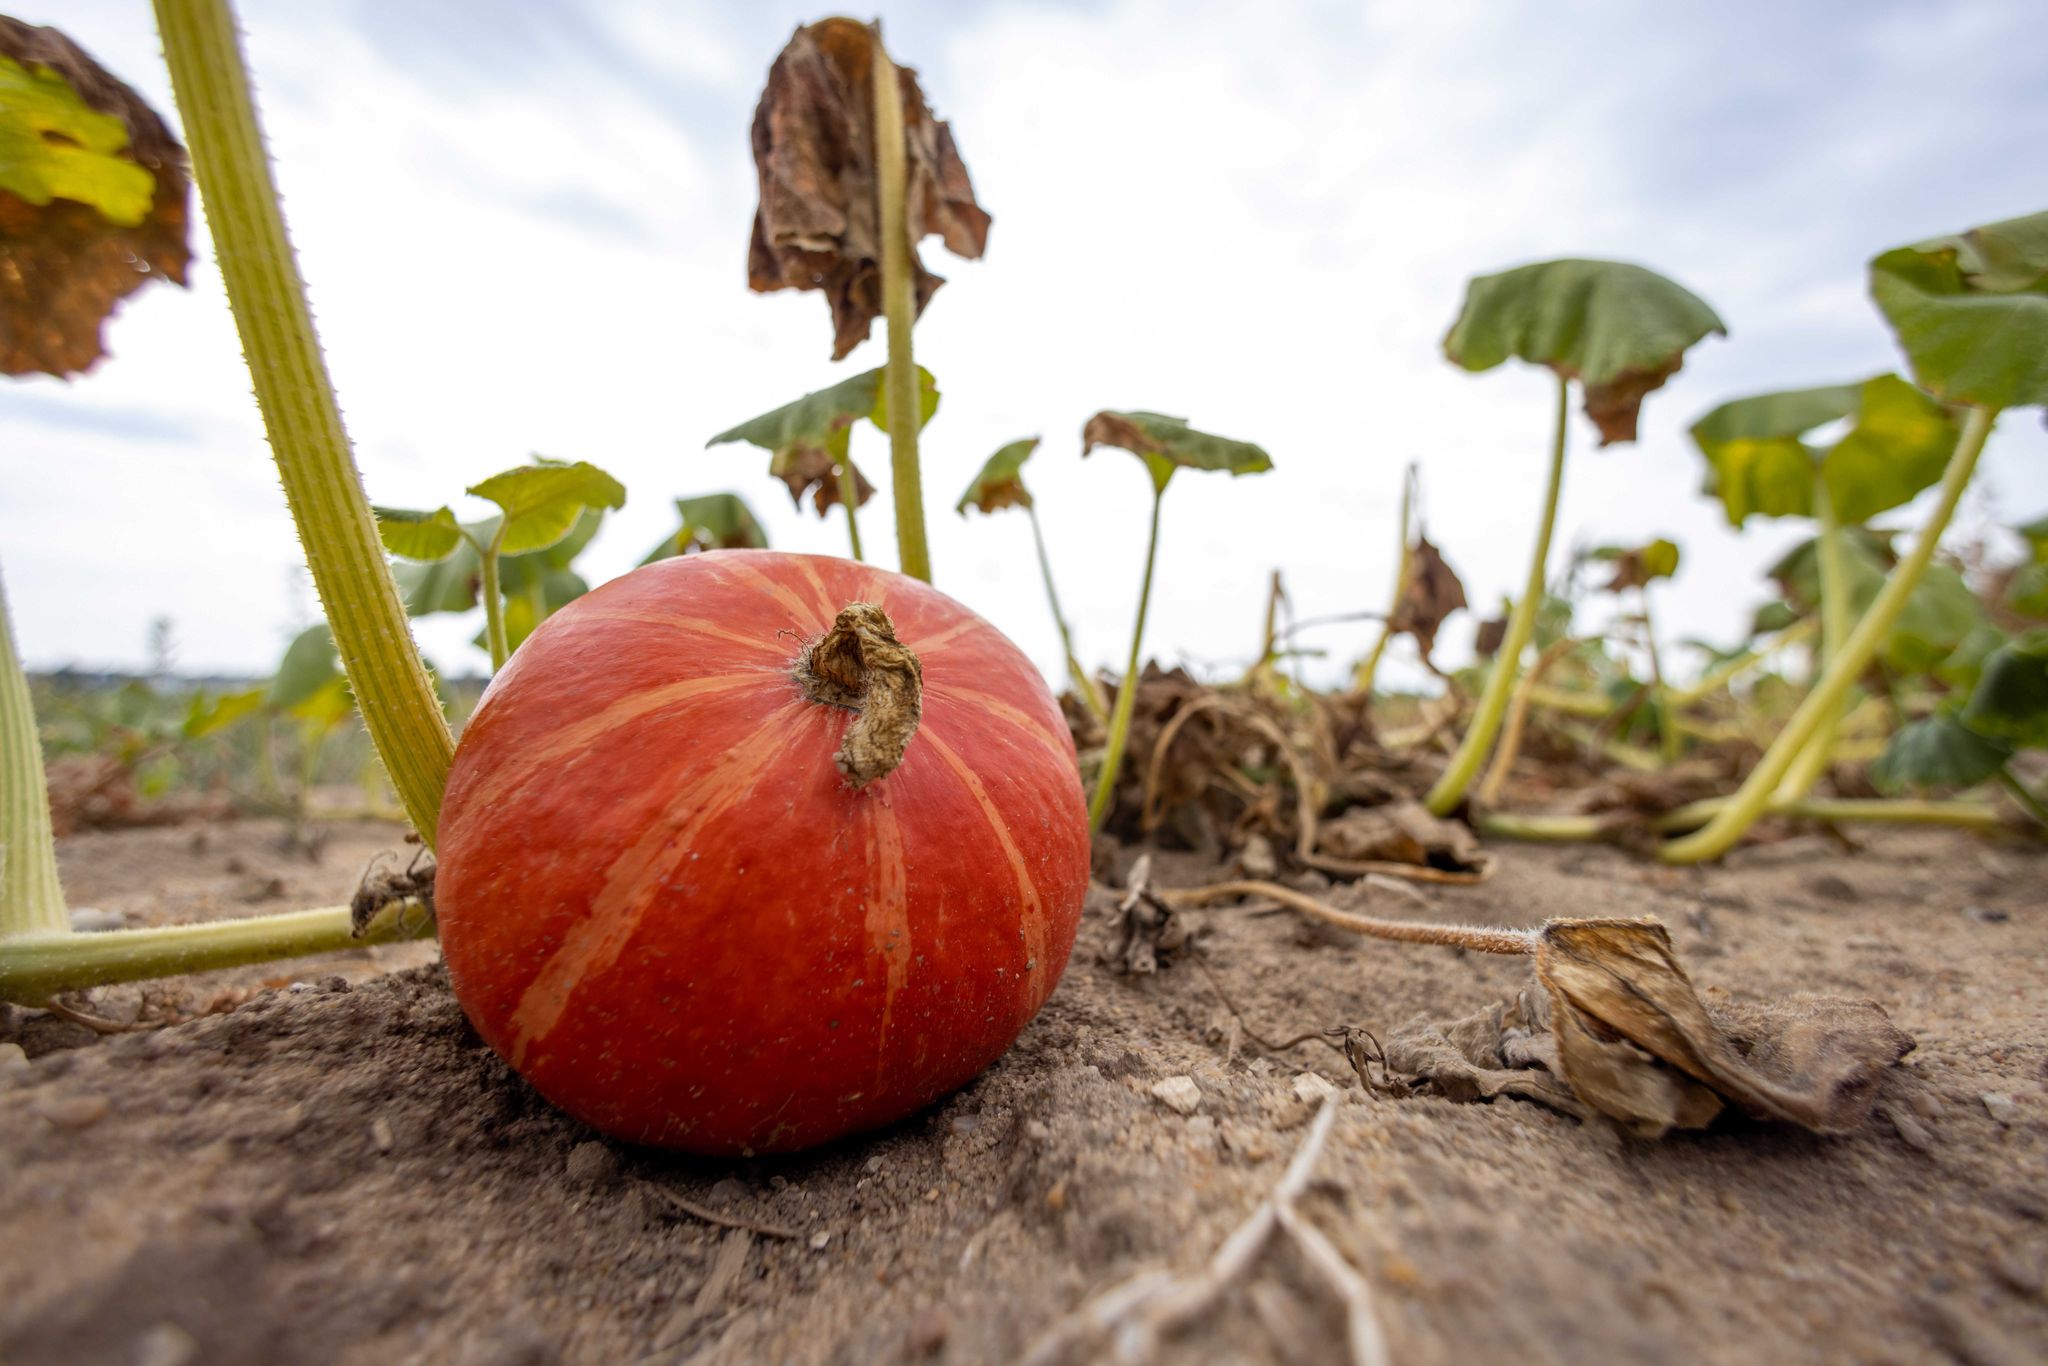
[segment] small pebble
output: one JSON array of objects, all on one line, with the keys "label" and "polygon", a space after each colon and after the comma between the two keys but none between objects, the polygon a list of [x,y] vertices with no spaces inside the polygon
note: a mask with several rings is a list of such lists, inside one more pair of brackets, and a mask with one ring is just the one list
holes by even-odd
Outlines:
[{"label": "small pebble", "polygon": [[1202,1101],[1202,1093],[1191,1077],[1183,1074],[1169,1077],[1157,1082],[1150,1088],[1152,1095],[1170,1108],[1183,1115],[1191,1115],[1196,1111]]},{"label": "small pebble", "polygon": [[4,1074],[17,1068],[25,1068],[28,1062],[26,1052],[19,1043],[7,1042],[0,1044],[0,1074]]},{"label": "small pebble", "polygon": [[586,1141],[576,1145],[569,1154],[566,1163],[566,1175],[572,1183],[591,1188],[603,1188],[608,1186],[618,1177],[620,1165],[616,1154],[602,1142]]},{"label": "small pebble", "polygon": [[810,1248],[815,1251],[823,1251],[828,1245],[832,1236],[829,1230],[822,1230],[810,1236],[809,1243]]},{"label": "small pebble", "polygon": [[1980,1101],[1992,1119],[2002,1124],[2012,1124],[2017,1117],[2018,1109],[2017,1103],[2011,1093],[1997,1092],[1985,1092],[1980,1097]]},{"label": "small pebble", "polygon": [[106,1097],[99,1095],[80,1095],[47,1100],[37,1108],[42,1117],[54,1127],[69,1130],[82,1130],[98,1123],[110,1113],[111,1106]]},{"label": "small pebble", "polygon": [[873,1155],[868,1158],[864,1164],[863,1169],[867,1174],[872,1175],[878,1174],[883,1168],[883,1159],[878,1155]]},{"label": "small pebble", "polygon": [[126,926],[126,918],[121,912],[98,908],[82,907],[70,911],[71,926],[74,931],[84,933],[94,933],[118,930]]},{"label": "small pebble", "polygon": [[2001,924],[2010,921],[2010,914],[2006,910],[1975,905],[1965,907],[1964,914],[1975,922],[1986,924]]},{"label": "small pebble", "polygon": [[376,1116],[370,1123],[370,1140],[373,1150],[379,1153],[389,1153],[395,1145],[395,1136],[390,1122],[382,1116]]},{"label": "small pebble", "polygon": [[1293,1081],[1294,1094],[1303,1101],[1313,1105],[1319,1105],[1329,1097],[1337,1094],[1337,1088],[1318,1073],[1305,1072],[1296,1076]]},{"label": "small pebble", "polygon": [[1935,1146],[1934,1136],[1927,1126],[1907,1107],[1894,1104],[1888,1104],[1883,1107],[1883,1112],[1905,1143],[1910,1147],[1922,1153],[1931,1152]]}]

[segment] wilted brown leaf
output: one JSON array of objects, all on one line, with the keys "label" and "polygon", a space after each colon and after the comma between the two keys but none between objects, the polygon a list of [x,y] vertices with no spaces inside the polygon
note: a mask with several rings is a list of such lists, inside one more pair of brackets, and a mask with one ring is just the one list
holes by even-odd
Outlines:
[{"label": "wilted brown leaf", "polygon": [[1674,1127],[1698,1127],[1710,1121],[1726,1100],[1754,1117],[1791,1122],[1822,1133],[1852,1130],[1868,1116],[1881,1074],[1914,1047],[1874,1003],[1815,997],[1724,1007],[1710,1014],[1672,951],[1668,932],[1655,919],[1552,920],[1541,932],[1536,953],[1536,974],[1548,993],[1561,1070],[1580,1097],[1643,1137],[1656,1137]]},{"label": "wilted brown leaf", "polygon": [[1465,1103],[1508,1095],[1540,1103],[1575,1118],[1586,1119],[1592,1112],[1557,1075],[1555,1045],[1547,1029],[1547,1007],[1539,993],[1525,992],[1512,1001],[1491,1005],[1461,1020],[1441,1025],[1419,1017],[1388,1038],[1384,1051],[1388,1069],[1427,1080],[1444,1098]]},{"label": "wilted brown leaf", "polygon": [[1683,353],[1674,355],[1664,364],[1651,368],[1625,371],[1606,384],[1585,384],[1585,412],[1601,432],[1601,445],[1636,441],[1640,409],[1648,394],[1659,388],[1682,367]]},{"label": "wilted brown leaf", "polygon": [[1400,599],[1387,624],[1388,632],[1412,634],[1425,660],[1432,654],[1436,634],[1442,623],[1451,613],[1468,605],[1461,581],[1448,565],[1437,548],[1423,536],[1419,536],[1411,553]]},{"label": "wilted brown leaf", "polygon": [[[811,494],[814,507],[819,517],[824,517],[830,508],[843,502],[837,465],[832,454],[822,447],[800,443],[775,453],[771,459],[770,473],[784,481],[796,505],[800,507],[806,492]],[[858,506],[865,506],[875,493],[875,488],[857,468],[849,464],[855,487]]]},{"label": "wilted brown leaf", "polygon": [[128,156],[154,176],[155,192],[147,217],[131,228],[111,223],[91,206],[60,197],[40,206],[0,189],[0,374],[42,373],[65,378],[90,368],[104,353],[100,329],[118,301],[154,278],[186,284],[190,180],[186,152],[143,100],[59,31],[0,16],[0,54],[29,69],[43,68],[61,77],[90,109],[119,120],[128,132]]},{"label": "wilted brown leaf", "polygon": [[1409,864],[1452,872],[1484,874],[1491,864],[1471,829],[1462,823],[1437,818],[1416,801],[1402,800],[1375,807],[1353,807],[1334,818],[1319,822],[1317,846],[1320,853],[1345,862]]},{"label": "wilted brown leaf", "polygon": [[[869,335],[872,321],[882,310],[872,87],[875,32],[852,19],[836,18],[799,28],[774,64],[755,114],[751,137],[761,193],[749,249],[749,285],[756,291],[820,289],[827,295],[834,322],[834,359],[841,359]],[[938,234],[953,254],[972,259],[982,256],[991,219],[978,204],[948,125],[932,116],[912,69],[899,66],[906,137],[906,217],[919,313],[944,280],[924,268],[915,247],[928,234]]]}]

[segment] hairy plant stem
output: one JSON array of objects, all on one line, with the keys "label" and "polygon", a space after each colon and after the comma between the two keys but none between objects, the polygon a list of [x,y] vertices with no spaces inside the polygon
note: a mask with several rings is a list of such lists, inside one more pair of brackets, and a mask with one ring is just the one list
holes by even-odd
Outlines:
[{"label": "hairy plant stem", "polygon": [[1160,513],[1165,485],[1163,481],[1155,481],[1147,551],[1137,615],[1127,667],[1118,687],[1114,711],[1109,724],[1106,746],[1089,812],[1091,834],[1101,830],[1113,801],[1115,785],[1123,756],[1138,689],[1142,642],[1153,579],[1159,535]]},{"label": "hairy plant stem", "polygon": [[[1831,663],[1845,646],[1853,625],[1844,560],[1843,530],[1824,479],[1816,466],[1813,499],[1819,523],[1817,546],[1821,586],[1822,656],[1824,664]],[[1833,744],[1848,703],[1846,695],[1828,711],[1809,742],[1794,759],[1774,797],[1781,802],[1797,801],[1808,795],[1828,770]]]},{"label": "hairy plant stem", "polygon": [[401,905],[385,912],[363,938],[352,936],[350,907],[340,906],[250,918],[96,933],[37,933],[0,941],[0,1000],[37,1006],[59,992],[307,956],[432,936],[434,918],[419,907]]},{"label": "hairy plant stem", "polygon": [[4,588],[0,584],[0,942],[27,935],[69,933],[70,922],[59,878],[43,756],[25,671],[18,654]]},{"label": "hairy plant stem", "polygon": [[488,544],[477,547],[481,569],[481,593],[485,610],[486,640],[494,674],[504,668],[510,653],[506,628],[500,573],[500,553],[505,525],[501,519],[499,528]]},{"label": "hairy plant stem", "polygon": [[919,452],[920,409],[912,340],[916,311],[906,212],[906,136],[898,70],[883,46],[879,23],[874,26],[872,70],[882,297],[887,325],[887,358],[884,378],[892,456],[892,481],[901,572],[928,583],[932,578],[924,513]]},{"label": "hairy plant stem", "polygon": [[1415,467],[1412,463],[1405,473],[1400,511],[1398,553],[1392,595],[1380,633],[1370,654],[1359,666],[1354,676],[1354,691],[1370,696],[1374,685],[1378,666],[1392,636],[1391,624],[1395,620],[1406,591],[1412,556],[1410,541],[1414,496],[1417,476]]},{"label": "hairy plant stem", "polygon": [[1911,552],[1892,571],[1875,600],[1829,663],[1818,681],[1737,792],[1701,831],[1663,846],[1658,856],[1666,862],[1689,863],[1717,857],[1733,846],[1757,819],[1766,813],[1797,756],[1832,717],[1893,626],[1937,550],[1939,542],[1972,475],[1997,416],[1995,408],[1970,408],[1962,436],[1944,472],[1938,499]]},{"label": "hairy plant stem", "polygon": [[2044,827],[2048,827],[2048,805],[2011,772],[2009,766],[2002,766],[1995,777],[2000,785],[2033,821]]},{"label": "hairy plant stem", "polygon": [[1426,798],[1427,809],[1441,817],[1456,808],[1485,761],[1500,728],[1519,668],[1520,656],[1533,635],[1536,616],[1545,592],[1547,559],[1559,503],[1566,449],[1569,412],[1569,381],[1560,374],[1557,386],[1557,407],[1544,509],[1525,590],[1515,605],[1502,645],[1496,654],[1481,701],[1450,764]]},{"label": "hairy plant stem", "polygon": [[1077,657],[1069,624],[1060,604],[1053,577],[1046,545],[1034,503],[1026,502],[1025,508],[1031,527],[1037,559],[1053,616],[1061,639],[1068,672],[1077,694],[1092,715],[1099,721],[1108,722],[1108,708],[1094,679],[1089,676]]},{"label": "hairy plant stem", "polygon": [[1234,880],[1195,888],[1154,890],[1153,895],[1173,907],[1197,907],[1228,898],[1264,898],[1349,932],[1390,941],[1444,946],[1494,954],[1518,955],[1535,953],[1537,938],[1535,931],[1391,920],[1343,911],[1281,884],[1258,880]]},{"label": "hairy plant stem", "polygon": [[838,483],[841,503],[846,513],[852,558],[856,562],[864,562],[863,548],[857,518],[858,489],[852,466],[849,461],[841,461],[838,466]]},{"label": "hairy plant stem", "polygon": [[228,0],[156,0],[155,12],[222,274],[283,485],[314,581],[366,727],[418,834],[431,846],[455,744],[418,653],[355,467],[272,181]]}]

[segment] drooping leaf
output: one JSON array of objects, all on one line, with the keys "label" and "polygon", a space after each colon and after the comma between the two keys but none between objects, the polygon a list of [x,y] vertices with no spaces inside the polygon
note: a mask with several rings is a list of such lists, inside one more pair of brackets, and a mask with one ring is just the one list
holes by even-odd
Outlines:
[{"label": "drooping leaf", "polygon": [[1587,559],[1613,564],[1613,576],[1603,587],[1604,591],[1613,592],[1642,587],[1657,579],[1672,577],[1677,572],[1681,557],[1680,547],[1668,539],[1658,538],[1643,545],[1631,547],[1613,546],[1598,547],[1586,552]]},{"label": "drooping leaf", "polygon": [[1960,715],[1963,723],[1979,733],[2024,748],[2048,748],[2048,628],[2029,631],[1994,651],[1985,661],[1976,686]]},{"label": "drooping leaf", "polygon": [[1869,768],[1870,779],[1884,793],[1912,789],[1959,789],[1974,786],[1995,776],[2011,756],[2013,748],[2006,742],[1982,735],[1964,724],[1953,708],[1945,708],[1910,722],[1892,736],[1883,754]]},{"label": "drooping leaf", "polygon": [[1586,413],[1600,429],[1602,445],[1634,440],[1641,402],[1681,367],[1685,351],[1710,334],[1726,335],[1725,326],[1709,305],[1676,283],[1641,267],[1610,261],[1567,259],[1528,265],[1470,280],[1463,308],[1443,343],[1447,358],[1469,371],[1484,372],[1514,357],[1547,367],[1583,385]]},{"label": "drooping leaf", "polygon": [[[874,30],[851,19],[829,19],[799,29],[772,66],[754,118],[751,138],[761,194],[749,248],[749,283],[752,290],[819,289],[827,295],[834,326],[833,359],[841,359],[869,335],[873,319],[882,312],[873,101]],[[944,280],[924,267],[916,248],[924,236],[937,233],[952,253],[969,259],[982,256],[991,219],[978,205],[948,125],[932,116],[912,69],[899,66],[906,153],[906,218],[919,314]]]},{"label": "drooping leaf", "polygon": [[185,151],[158,116],[134,93],[61,33],[0,16],[0,373],[69,376],[90,368],[104,353],[101,328],[118,301],[155,278],[186,284],[190,179]]},{"label": "drooping leaf", "polygon": [[514,555],[542,550],[564,539],[575,528],[586,509],[620,508],[626,500],[625,488],[613,477],[587,462],[565,462],[540,458],[535,464],[507,470],[470,487],[466,492],[499,505],[505,518],[498,545],[501,554]]},{"label": "drooping leaf", "polygon": [[[1837,519],[1855,524],[1904,503],[1940,479],[1959,434],[1949,410],[1895,375],[1882,375],[1859,384],[1765,394],[1720,405],[1692,427],[1692,435],[1710,465],[1705,491],[1721,499],[1731,524],[1739,526],[1750,516],[1814,516],[1814,473],[1825,480]],[[1834,441],[1818,446],[1805,439],[1817,428],[1849,418],[1852,426]]]},{"label": "drooping leaf", "polygon": [[1191,428],[1185,419],[1138,411],[1123,412],[1104,410],[1091,417],[1083,428],[1084,457],[1100,444],[1123,449],[1140,456],[1158,489],[1163,490],[1176,469],[1221,470],[1236,476],[1271,470],[1272,462],[1265,450],[1251,443],[1216,436]]},{"label": "drooping leaf", "polygon": [[1782,601],[1772,601],[1759,606],[1752,615],[1751,632],[1752,637],[1773,634],[1788,629],[1801,619],[1802,613],[1790,603]]},{"label": "drooping leaf", "polygon": [[268,687],[265,704],[280,711],[293,712],[313,702],[322,690],[343,677],[339,657],[328,627],[319,623],[303,631],[289,644]]},{"label": "drooping leaf", "polygon": [[768,536],[745,502],[735,494],[721,493],[701,497],[676,499],[675,505],[680,518],[679,529],[666,538],[639,563],[643,565],[699,550],[740,548],[767,549]]},{"label": "drooping leaf", "polygon": [[1948,402],[1999,408],[2048,404],[2048,211],[1885,252],[1870,263],[1870,289],[1875,302],[1892,327],[1920,385]]},{"label": "drooping leaf", "polygon": [[186,738],[197,739],[222,732],[263,709],[269,689],[260,685],[253,688],[226,693],[216,697],[210,697],[204,692],[195,693],[181,731]]},{"label": "drooping leaf", "polygon": [[[809,394],[712,437],[706,447],[745,441],[771,453],[770,473],[784,481],[798,506],[808,491],[819,517],[841,501],[838,474],[842,464],[852,469],[859,503],[865,506],[875,489],[848,459],[851,426],[865,417],[886,432],[886,400],[880,367]],[[941,399],[933,375],[919,366],[919,389],[924,421],[929,422]]]},{"label": "drooping leaf", "polygon": [[380,538],[388,552],[410,560],[426,562],[444,559],[463,544],[463,534],[452,510],[446,506],[430,511],[388,508],[376,505],[373,510]]},{"label": "drooping leaf", "polygon": [[963,516],[971,505],[987,515],[1008,506],[1031,507],[1032,499],[1021,478],[1022,467],[1040,444],[1040,437],[1031,437],[1008,443],[996,451],[985,464],[956,503],[956,511]]},{"label": "drooping leaf", "polygon": [[1468,606],[1462,583],[1438,550],[1420,533],[1411,551],[1400,597],[1387,623],[1389,633],[1405,633],[1413,636],[1425,660],[1431,656],[1437,631],[1450,614]]}]

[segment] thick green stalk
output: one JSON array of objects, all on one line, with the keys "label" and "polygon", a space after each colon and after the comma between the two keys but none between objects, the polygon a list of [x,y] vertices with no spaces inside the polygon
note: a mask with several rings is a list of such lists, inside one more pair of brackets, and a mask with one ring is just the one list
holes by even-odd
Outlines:
[{"label": "thick green stalk", "polygon": [[155,0],[157,19],[220,266],[276,462],[320,598],[365,724],[415,829],[432,844],[454,742],[414,643],[350,450],[281,213],[228,0]]},{"label": "thick green stalk", "polygon": [[1838,715],[1842,702],[1895,623],[1930,562],[1972,474],[1996,418],[1996,409],[1971,408],[1961,439],[1946,468],[1935,507],[1909,555],[1893,569],[1880,593],[1828,664],[1818,681],[1734,796],[1700,832],[1663,846],[1658,856],[1666,862],[1689,863],[1717,857],[1734,845],[1757,819],[1767,813],[1796,757],[1830,719]]},{"label": "thick green stalk", "polygon": [[857,518],[858,488],[852,465],[847,461],[840,461],[838,468],[838,477],[840,500],[847,517],[852,559],[857,562],[864,562],[863,548]]},{"label": "thick green stalk", "polygon": [[1487,756],[1502,723],[1518,670],[1520,657],[1532,637],[1537,613],[1545,593],[1547,559],[1560,498],[1569,414],[1569,381],[1558,377],[1558,400],[1545,503],[1525,591],[1516,603],[1502,644],[1496,655],[1483,696],[1456,754],[1426,799],[1427,806],[1436,815],[1445,815],[1458,806]]},{"label": "thick green stalk", "polygon": [[504,668],[510,654],[505,618],[500,572],[500,537],[494,537],[490,543],[480,549],[481,581],[480,589],[485,612],[486,642],[494,674]]},{"label": "thick green stalk", "polygon": [[1099,688],[1080,663],[1075,650],[1069,624],[1060,605],[1040,524],[1033,503],[1026,502],[1025,507],[1032,531],[1036,553],[1053,616],[1062,642],[1068,673],[1078,695],[1093,716],[1106,722],[1109,715]]},{"label": "thick green stalk", "polygon": [[[1823,660],[1830,663],[1845,645],[1853,625],[1843,545],[1844,533],[1825,481],[1816,466],[1813,500],[1820,527],[1817,543],[1822,602]],[[1812,738],[1794,760],[1776,794],[1777,802],[1797,801],[1807,796],[1827,772],[1834,741],[1847,705],[1846,695],[1826,716]]]},{"label": "thick green stalk", "polygon": [[1113,801],[1116,778],[1121,764],[1137,693],[1142,643],[1156,559],[1164,483],[1155,483],[1147,552],[1137,615],[1128,664],[1118,689],[1101,768],[1089,811],[1091,833],[1100,831]]},{"label": "thick green stalk", "polygon": [[1660,754],[1667,766],[1676,763],[1681,757],[1682,748],[1675,707],[1670,690],[1666,687],[1648,593],[1648,584],[1639,588],[1639,594],[1645,641],[1652,679],[1652,693],[1658,729]]},{"label": "thick green stalk", "polygon": [[884,378],[892,456],[892,478],[901,572],[929,583],[932,577],[923,505],[919,449],[920,406],[911,335],[916,313],[906,214],[906,143],[901,91],[897,69],[884,48],[876,24],[872,63],[882,298],[887,325],[887,358]]},{"label": "thick green stalk", "polygon": [[431,936],[434,918],[415,906],[385,913],[362,939],[351,936],[351,908],[344,906],[250,918],[97,933],[38,933],[0,942],[0,1000],[36,1005],[58,992],[273,961]]},{"label": "thick green stalk", "polygon": [[1393,591],[1380,633],[1371,652],[1358,668],[1354,677],[1354,690],[1369,696],[1374,686],[1378,667],[1392,635],[1391,627],[1405,595],[1411,562],[1410,529],[1416,477],[1415,467],[1411,464],[1404,478],[1403,493],[1400,509],[1398,552]]},{"label": "thick green stalk", "polygon": [[[1986,832],[2003,827],[2005,819],[1991,803],[1953,800],[1935,801],[1904,799],[1806,799],[1770,804],[1767,814],[1840,823],[1893,824],[1950,826]],[[1731,806],[1735,798],[1710,798],[1673,809],[1658,819],[1655,828],[1666,833],[1697,829]]]},{"label": "thick green stalk", "polygon": [[59,879],[42,751],[26,675],[16,648],[4,587],[0,584],[0,942],[24,935],[69,933],[70,923]]}]

